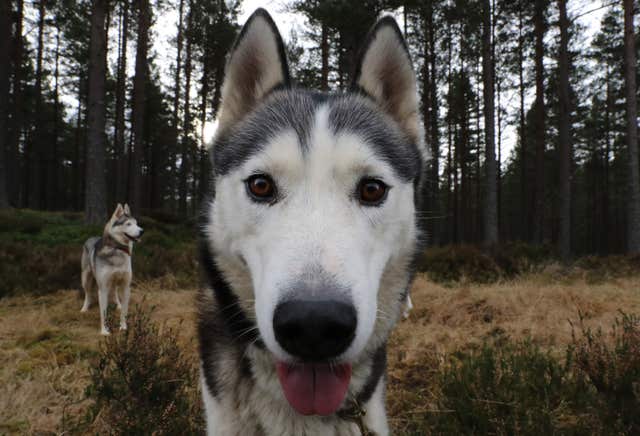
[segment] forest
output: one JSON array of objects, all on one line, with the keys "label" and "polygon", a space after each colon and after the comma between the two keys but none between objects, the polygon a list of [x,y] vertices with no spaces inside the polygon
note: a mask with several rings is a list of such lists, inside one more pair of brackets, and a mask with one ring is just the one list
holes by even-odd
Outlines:
[{"label": "forest", "polygon": [[[426,210],[420,217],[426,221],[431,245],[470,244],[489,246],[515,241],[552,247],[563,260],[588,254],[640,253],[640,185],[637,128],[637,28],[634,0],[584,2],[573,0],[293,0],[273,3],[272,8],[295,15],[301,24],[285,35],[290,66],[297,85],[338,93],[349,89],[358,50],[369,28],[382,13],[395,16],[404,32],[418,78],[425,139],[432,156],[427,168]],[[136,212],[182,220],[194,218],[212,177],[206,130],[215,125],[227,53],[241,24],[242,2],[215,0],[3,0],[0,4],[0,208],[24,208],[54,211],[83,211],[87,223],[103,223],[115,202],[128,202]],[[601,17],[591,30],[579,19],[592,14]],[[157,46],[158,35],[170,35],[168,49]],[[176,17],[174,28],[168,28],[160,18],[169,14]]]}]

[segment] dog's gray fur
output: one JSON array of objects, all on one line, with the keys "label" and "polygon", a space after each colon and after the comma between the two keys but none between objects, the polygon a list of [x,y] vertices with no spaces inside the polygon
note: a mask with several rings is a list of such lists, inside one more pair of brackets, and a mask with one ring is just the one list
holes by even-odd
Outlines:
[{"label": "dog's gray fur", "polygon": [[[292,132],[303,160],[314,147],[312,135],[318,119],[326,119],[326,128],[333,135],[353,135],[373,157],[388,167],[397,183],[396,193],[413,192],[407,197],[406,212],[398,211],[398,218],[411,221],[411,231],[404,233],[410,241],[397,248],[397,254],[386,260],[377,283],[377,311],[372,330],[361,349],[346,357],[353,370],[347,397],[355,399],[366,408],[365,425],[379,436],[389,433],[384,403],[387,338],[408,301],[408,290],[414,275],[414,263],[422,241],[419,215],[421,202],[424,162],[427,157],[419,121],[416,84],[407,49],[395,21],[388,17],[381,19],[367,39],[352,92],[333,95],[298,89],[291,86],[282,41],[275,25],[266,11],[258,9],[248,21],[235,43],[227,67],[217,136],[212,147],[214,175],[210,198],[204,210],[201,240],[201,261],[207,285],[199,292],[198,330],[203,394],[209,435],[359,435],[358,426],[337,416],[301,416],[285,400],[276,374],[273,342],[258,324],[262,308],[257,303],[256,284],[245,256],[228,253],[222,245],[234,233],[225,227],[224,214],[238,214],[238,221],[246,213],[223,203],[238,194],[228,191],[229,180],[253,159],[270,151],[266,149],[285,132]],[[281,283],[283,295],[304,292],[301,280],[318,283],[328,277],[333,288],[344,289],[345,282],[334,283],[336,274],[315,263],[315,257],[294,259],[302,264],[290,266],[295,272],[288,283]],[[289,235],[272,235],[274,242]]]},{"label": "dog's gray fur", "polygon": [[[105,335],[109,334],[105,319],[109,296],[113,295],[114,301],[120,310],[120,329],[127,329],[126,319],[130,296],[130,288],[132,277],[131,257],[134,241],[138,241],[144,231],[132,216],[128,205],[123,206],[119,204],[104,229],[103,236],[90,238],[84,243],[81,264],[82,271],[81,276],[84,295],[84,302],[80,312],[87,312],[97,293],[99,303],[101,326],[101,333]],[[119,292],[123,293],[122,301],[120,301]]]}]

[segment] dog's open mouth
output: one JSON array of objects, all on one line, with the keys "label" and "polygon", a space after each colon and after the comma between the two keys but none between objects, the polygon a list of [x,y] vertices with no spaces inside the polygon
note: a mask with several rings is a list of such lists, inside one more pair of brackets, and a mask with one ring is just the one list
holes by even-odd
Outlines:
[{"label": "dog's open mouth", "polygon": [[278,361],[277,366],[278,377],[286,398],[292,407],[299,413],[303,415],[319,415],[326,416],[335,413],[342,403],[347,392],[352,369],[350,364],[329,365],[328,363],[309,363],[292,365]]},{"label": "dog's open mouth", "polygon": [[130,234],[124,233],[127,238],[131,241],[136,243],[139,242],[140,238],[138,238],[128,235]]}]

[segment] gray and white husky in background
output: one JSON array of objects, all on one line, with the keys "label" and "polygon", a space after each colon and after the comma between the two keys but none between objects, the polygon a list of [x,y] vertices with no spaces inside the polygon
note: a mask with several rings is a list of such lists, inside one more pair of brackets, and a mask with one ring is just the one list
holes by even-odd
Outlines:
[{"label": "gray and white husky in background", "polygon": [[[97,291],[100,312],[101,332],[104,336],[110,334],[105,324],[105,317],[110,294],[113,294],[114,300],[120,311],[120,329],[127,329],[126,319],[130,296],[130,286],[132,278],[132,272],[131,259],[134,242],[138,242],[144,231],[137,223],[136,219],[132,217],[129,206],[119,204],[104,229],[103,236],[89,238],[84,244],[81,263],[82,269],[82,285],[84,292],[84,303],[80,312],[87,312]],[[122,303],[119,298],[119,291],[123,292]]]},{"label": "gray and white husky in background", "polygon": [[[227,63],[218,132],[212,147],[214,177],[211,196],[203,212],[201,259],[207,282],[199,296],[199,341],[203,394],[209,435],[359,435],[361,426],[378,435],[389,434],[385,408],[386,341],[405,307],[421,238],[419,214],[425,151],[418,112],[416,79],[402,34],[392,17],[384,17],[374,26],[366,40],[351,91],[332,95],[292,87],[282,39],[268,12],[259,9],[248,20],[235,43]],[[367,412],[361,420],[355,417],[363,409]]]}]

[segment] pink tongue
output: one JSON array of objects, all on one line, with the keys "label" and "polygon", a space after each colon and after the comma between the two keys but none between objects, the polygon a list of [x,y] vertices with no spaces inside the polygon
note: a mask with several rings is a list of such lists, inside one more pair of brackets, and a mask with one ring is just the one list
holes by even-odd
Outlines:
[{"label": "pink tongue", "polygon": [[277,367],[278,376],[286,398],[292,407],[299,413],[303,415],[320,415],[324,416],[334,414],[340,406],[346,394],[351,376],[351,364],[335,365],[331,367],[327,364],[304,364],[291,366],[284,363],[278,362]]}]

